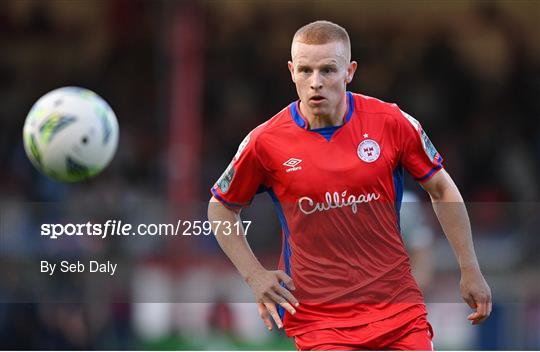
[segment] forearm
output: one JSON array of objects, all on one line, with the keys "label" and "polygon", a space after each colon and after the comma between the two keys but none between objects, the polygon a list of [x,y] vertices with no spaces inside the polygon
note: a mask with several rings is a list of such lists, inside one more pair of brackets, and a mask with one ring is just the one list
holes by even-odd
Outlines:
[{"label": "forearm", "polygon": [[480,270],[474,249],[471,232],[470,222],[464,202],[459,191],[449,175],[443,169],[426,182],[421,185],[430,195],[434,209],[442,228],[454,251],[461,270],[460,290],[462,297],[471,308],[477,310],[466,318],[473,324],[478,324],[484,321],[489,315],[491,311],[491,291]]},{"label": "forearm", "polygon": [[451,180],[447,185],[438,192],[430,193],[434,210],[445,234],[454,251],[461,270],[478,269],[478,263],[472,239],[470,222],[465,205],[459,191]]},{"label": "forearm", "polygon": [[208,208],[208,218],[212,225],[214,234],[221,248],[245,280],[254,272],[260,270],[264,269],[253,253],[246,239],[243,227],[241,227],[241,233],[225,234],[223,226],[217,226],[217,224],[225,222],[236,223],[241,221],[239,214],[225,207],[213,198],[210,202]]}]

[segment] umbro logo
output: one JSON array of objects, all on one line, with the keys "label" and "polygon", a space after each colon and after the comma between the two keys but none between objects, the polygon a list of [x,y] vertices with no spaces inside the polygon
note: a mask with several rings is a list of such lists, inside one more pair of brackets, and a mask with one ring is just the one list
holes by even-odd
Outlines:
[{"label": "umbro logo", "polygon": [[296,166],[302,162],[302,160],[300,159],[295,158],[291,158],[282,164],[287,167],[289,168],[285,170],[287,171],[285,172],[289,172],[301,170],[303,168],[300,166]]},{"label": "umbro logo", "polygon": [[301,159],[291,158],[290,159],[283,163],[283,165],[290,167],[294,167],[303,161]]}]

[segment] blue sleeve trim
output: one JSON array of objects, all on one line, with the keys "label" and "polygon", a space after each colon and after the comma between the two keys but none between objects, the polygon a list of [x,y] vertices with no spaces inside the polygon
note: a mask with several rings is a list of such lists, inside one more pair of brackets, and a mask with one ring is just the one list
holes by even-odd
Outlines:
[{"label": "blue sleeve trim", "polygon": [[215,188],[216,187],[212,187],[211,190],[212,193],[215,198],[221,203],[226,206],[230,208],[241,208],[246,205],[249,203],[243,204],[237,203],[233,203],[229,202],[226,200],[219,194]]},{"label": "blue sleeve trim", "polygon": [[442,169],[441,159],[439,156],[439,164],[430,170],[427,174],[420,178],[415,178],[416,181],[422,182],[427,180],[432,177],[435,173],[441,169]]}]

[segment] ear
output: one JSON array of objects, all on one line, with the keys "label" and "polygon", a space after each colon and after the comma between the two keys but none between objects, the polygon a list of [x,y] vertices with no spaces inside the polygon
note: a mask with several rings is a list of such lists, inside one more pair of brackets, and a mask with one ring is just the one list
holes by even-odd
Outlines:
[{"label": "ear", "polygon": [[346,83],[349,84],[352,80],[356,71],[357,67],[357,62],[355,61],[351,61],[347,69]]},{"label": "ear", "polygon": [[295,83],[294,66],[292,61],[288,61],[288,68],[290,72],[292,81]]}]

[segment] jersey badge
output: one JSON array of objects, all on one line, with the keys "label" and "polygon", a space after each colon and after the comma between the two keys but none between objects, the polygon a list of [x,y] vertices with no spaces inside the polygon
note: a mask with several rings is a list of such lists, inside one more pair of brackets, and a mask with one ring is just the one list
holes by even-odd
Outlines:
[{"label": "jersey badge", "polygon": [[379,158],[380,154],[380,148],[377,142],[371,139],[365,139],[358,145],[357,150],[357,154],[360,159],[365,162],[370,163],[374,162]]},{"label": "jersey badge", "polygon": [[217,186],[221,192],[223,194],[227,193],[235,173],[235,170],[232,162],[231,162],[225,171],[221,176],[216,183]]},{"label": "jersey badge", "polygon": [[421,129],[421,133],[420,131],[421,137],[422,145],[426,154],[431,161],[434,162],[438,154],[438,152],[427,135],[423,129]]}]

